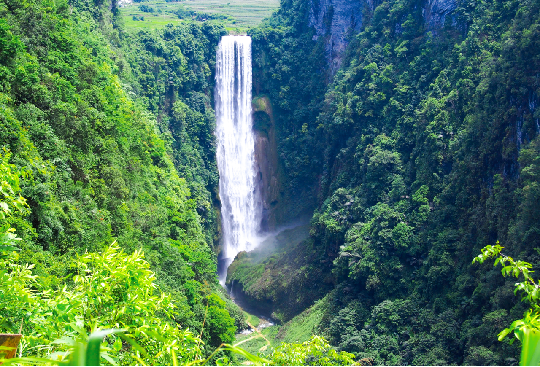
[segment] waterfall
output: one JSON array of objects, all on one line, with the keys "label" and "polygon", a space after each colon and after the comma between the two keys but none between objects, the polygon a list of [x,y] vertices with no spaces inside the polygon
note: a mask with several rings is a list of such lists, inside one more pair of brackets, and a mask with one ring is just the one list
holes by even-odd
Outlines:
[{"label": "waterfall", "polygon": [[215,99],[216,109],[217,161],[219,173],[219,192],[221,201],[222,231],[223,244],[219,276],[221,285],[225,284],[227,268],[240,251],[251,251],[257,244],[257,237],[262,217],[262,206],[256,183],[256,173],[254,157],[255,138],[252,126],[251,101],[252,76],[251,63],[251,38],[247,36],[223,36],[217,50]]}]

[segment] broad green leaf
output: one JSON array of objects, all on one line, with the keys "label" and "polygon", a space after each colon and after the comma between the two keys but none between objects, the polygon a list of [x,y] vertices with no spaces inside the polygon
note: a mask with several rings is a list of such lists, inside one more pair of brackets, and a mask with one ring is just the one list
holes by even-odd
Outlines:
[{"label": "broad green leaf", "polygon": [[147,358],[149,357],[148,354],[144,348],[138,344],[135,340],[128,336],[124,334],[119,334],[120,337],[130,343],[133,348],[134,349],[139,352],[144,356]]},{"label": "broad green leaf", "polygon": [[498,340],[501,341],[514,329],[506,328],[498,334]]},{"label": "broad green leaf", "polygon": [[522,343],[522,345],[520,364],[522,366],[536,366],[540,365],[540,330],[533,329],[529,328],[524,328],[520,331]]},{"label": "broad green leaf", "polygon": [[101,353],[101,357],[108,361],[112,366],[118,365],[118,361],[113,358],[107,353]]},{"label": "broad green leaf", "polygon": [[73,366],[82,366],[86,365],[86,360],[85,356],[86,352],[86,348],[84,344],[80,342],[76,342],[74,348],[73,352],[70,356],[69,360],[68,365]]},{"label": "broad green leaf", "polygon": [[233,346],[228,344],[224,344],[223,346],[223,350],[228,350],[234,353],[239,354],[243,356],[255,365],[258,365],[271,364],[271,361],[267,360],[267,359],[257,356],[254,355],[241,348]]},{"label": "broad green leaf", "polygon": [[88,340],[88,345],[86,349],[86,366],[100,366],[100,349],[101,343],[106,336],[113,333],[124,332],[127,330],[125,329],[108,329],[106,330],[102,330],[95,332],[91,334]]},{"label": "broad green leaf", "polygon": [[48,359],[42,358],[38,358],[26,357],[24,358],[1,359],[0,360],[0,365],[5,366],[28,365],[59,365],[61,361],[56,361]]}]

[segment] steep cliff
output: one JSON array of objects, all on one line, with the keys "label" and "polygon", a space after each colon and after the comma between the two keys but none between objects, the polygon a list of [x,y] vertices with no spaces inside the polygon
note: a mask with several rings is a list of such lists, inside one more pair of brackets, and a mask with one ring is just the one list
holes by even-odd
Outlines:
[{"label": "steep cliff", "polygon": [[368,5],[373,11],[373,4],[374,0],[363,0],[359,1],[343,0],[310,0],[309,25],[315,29],[315,34],[312,40],[317,40],[321,37],[325,37],[325,55],[333,75],[341,64],[343,55],[352,35],[360,30],[362,25],[362,13],[364,5]]},{"label": "steep cliff", "polygon": [[254,129],[256,134],[255,149],[255,162],[257,167],[258,177],[258,183],[263,203],[263,208],[262,229],[266,231],[274,229],[276,224],[276,207],[280,202],[280,183],[278,173],[278,161],[274,118],[271,103],[267,96],[255,97],[252,104],[253,112]]},{"label": "steep cliff", "polygon": [[457,0],[427,0],[424,7],[423,11],[423,15],[425,20],[426,25],[426,29],[431,31],[435,31],[439,28],[444,25],[447,20],[450,20],[455,25],[455,20],[453,14],[457,7]]},{"label": "steep cliff", "polygon": [[[282,165],[284,196],[305,202],[314,196],[318,206],[310,222],[310,237],[285,253],[274,253],[265,263],[248,264],[249,253],[237,266],[230,280],[243,285],[246,296],[253,298],[270,295],[274,312],[285,321],[312,302],[305,294],[325,293],[325,312],[316,327],[342,349],[374,360],[374,364],[411,365],[492,365],[515,364],[519,356],[518,346],[497,342],[497,334],[524,314],[525,308],[513,293],[514,283],[503,279],[499,270],[470,264],[483,247],[500,241],[506,252],[537,265],[540,234],[539,184],[540,128],[538,73],[540,66],[540,0],[386,0],[373,4],[366,1],[282,0],[288,7],[275,18],[276,29],[255,31],[257,66],[268,71],[260,76],[261,93],[269,95],[274,105],[279,161]],[[321,96],[319,89],[329,68],[335,75]],[[313,187],[319,191],[310,196]]]},{"label": "steep cliff", "polygon": [[[377,0],[309,0],[309,26],[314,28],[315,32],[313,39],[315,41],[322,37],[325,38],[325,55],[331,75],[335,74],[341,65],[347,46],[356,33],[362,29],[363,18],[372,14],[381,2]],[[425,0],[421,11],[425,22],[425,29],[436,33],[448,20],[455,26],[456,21],[453,15],[457,7],[457,0]],[[402,25],[395,25],[399,32]]]}]

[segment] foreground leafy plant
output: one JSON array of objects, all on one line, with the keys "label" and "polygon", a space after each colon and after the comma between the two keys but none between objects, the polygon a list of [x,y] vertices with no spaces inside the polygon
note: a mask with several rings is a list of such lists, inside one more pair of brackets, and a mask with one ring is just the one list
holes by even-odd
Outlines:
[{"label": "foreground leafy plant", "polygon": [[[67,283],[59,290],[43,289],[37,277],[32,274],[32,266],[15,264],[18,255],[12,254],[9,259],[1,261],[0,312],[0,325],[4,331],[12,331],[16,326],[16,319],[25,320],[25,335],[21,344],[20,356],[53,360],[61,362],[70,361],[81,347],[81,340],[88,340],[87,330],[93,331],[87,348],[95,348],[93,341],[98,337],[102,340],[106,353],[101,353],[101,357],[111,364],[157,364],[164,365],[176,363],[183,364],[196,360],[202,353],[201,340],[187,329],[183,330],[174,322],[175,308],[170,294],[160,292],[154,283],[155,277],[140,250],[128,256],[114,244],[101,253],[88,253],[79,257],[73,267],[77,273],[73,278],[73,283]],[[120,336],[110,334],[120,329],[125,332]],[[30,288],[38,288],[37,292]]]},{"label": "foreground leafy plant", "polygon": [[[88,338],[88,340],[80,340],[75,343],[67,360],[61,361],[52,359],[29,357],[6,359],[0,358],[0,364],[5,366],[20,365],[32,365],[85,366],[97,366],[101,365],[101,358],[105,357],[105,359],[113,365],[116,365],[115,361],[110,358],[106,352],[111,350],[102,346],[103,339],[107,336],[116,333],[122,333],[126,331],[125,329],[110,329],[93,332]],[[184,364],[189,366],[196,365],[207,365],[211,362],[213,357],[221,351],[229,351],[243,356],[253,364],[258,366],[267,365],[271,365],[273,362],[266,359],[252,354],[240,348],[224,343],[218,348],[206,359],[197,359]],[[178,359],[174,350],[170,350],[172,358],[171,366],[178,366]],[[226,357],[222,357],[216,361],[218,365],[229,365],[230,360]],[[147,354],[143,348],[130,338],[125,339],[129,339],[137,351]],[[149,332],[159,340],[163,340],[163,338],[154,332]]]},{"label": "foreground leafy plant", "polygon": [[349,365],[353,365],[355,356],[353,354],[345,352],[338,352],[330,346],[326,340],[320,336],[313,336],[310,340],[300,344],[287,343],[283,343],[274,350],[271,355],[272,365],[289,366],[299,365],[320,366]]},{"label": "foreground leafy plant", "polygon": [[0,218],[1,222],[0,229],[0,258],[6,257],[5,252],[18,250],[15,243],[20,240],[15,233],[15,229],[11,227],[11,224],[14,214],[23,215],[27,212],[28,208],[26,201],[20,194],[19,175],[15,166],[8,162],[12,154],[4,149],[4,154],[0,154]]},{"label": "foreground leafy plant", "polygon": [[114,365],[114,361],[109,357],[107,353],[108,348],[102,348],[101,344],[106,336],[111,334],[126,331],[123,329],[109,329],[93,332],[88,338],[88,340],[79,340],[73,343],[71,352],[67,360],[61,361],[53,359],[28,357],[7,359],[0,359],[0,364],[7,366],[24,364],[23,365],[33,364],[44,365],[58,365],[81,366],[97,366],[101,365],[101,358],[103,357]]},{"label": "foreground leafy plant", "polygon": [[532,278],[531,264],[521,260],[516,260],[506,255],[501,253],[503,248],[498,241],[495,246],[489,245],[482,249],[482,254],[474,258],[473,263],[477,262],[481,264],[488,259],[495,258],[494,267],[498,264],[502,265],[502,273],[504,277],[512,276],[516,277],[523,276],[524,281],[515,283],[515,294],[521,291],[522,297],[522,301],[528,302],[530,306],[523,319],[516,320],[507,328],[500,332],[498,336],[501,342],[509,333],[513,332],[518,340],[522,341],[521,357],[520,364],[527,366],[540,364],[540,291],[539,293],[540,284]]}]

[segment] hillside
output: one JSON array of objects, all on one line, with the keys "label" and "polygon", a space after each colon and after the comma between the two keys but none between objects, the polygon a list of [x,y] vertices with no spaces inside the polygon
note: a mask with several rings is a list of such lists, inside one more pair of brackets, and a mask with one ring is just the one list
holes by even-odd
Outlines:
[{"label": "hillside", "polygon": [[[15,361],[2,359],[9,349],[1,347],[0,363],[34,365],[235,365],[246,363],[273,365],[513,365],[528,362],[520,350],[526,337],[540,335],[540,296],[535,278],[540,260],[540,0],[280,0],[208,0],[120,2],[112,0],[0,0],[0,333],[22,334]],[[246,129],[226,135],[232,140],[227,158],[247,152],[224,186],[222,165],[218,168],[220,120]],[[227,53],[219,44],[225,34],[246,35],[228,38]],[[218,262],[226,281],[227,290],[218,283]],[[250,237],[235,230],[245,228],[248,220]],[[227,256],[228,244],[234,243],[236,252]]]},{"label": "hillside", "polygon": [[279,13],[249,33],[254,38],[255,92],[268,97],[272,105],[284,196],[275,207],[283,223],[305,208],[314,208],[309,238],[300,244],[288,246],[264,261],[254,262],[247,256],[237,260],[227,282],[244,287],[244,294],[254,302],[263,302],[282,322],[291,321],[295,327],[285,325],[278,336],[287,341],[287,332],[298,333],[307,314],[319,315],[312,330],[328,337],[333,345],[379,364],[441,365],[451,364],[494,365],[513,364],[519,359],[519,344],[496,340],[499,332],[524,314],[526,307],[513,292],[515,280],[502,278],[499,269],[471,263],[482,248],[500,241],[506,255],[537,264],[539,242],[537,172],[539,122],[537,75],[540,67],[538,33],[540,3],[536,1],[362,1],[359,7],[349,1],[283,1]]},{"label": "hillside", "polygon": [[[236,328],[244,325],[239,309],[229,300],[217,283],[215,243],[218,233],[215,189],[217,182],[214,153],[212,94],[212,72],[216,46],[225,29],[219,25],[191,23],[133,35],[125,32],[117,9],[109,10],[109,3],[95,4],[83,1],[72,4],[62,1],[48,3],[31,1],[1,1],[0,37],[1,69],[0,112],[3,184],[3,242],[7,237],[21,251],[2,253],[1,332],[23,332],[27,350],[21,355],[54,356],[69,349],[69,341],[99,328],[134,328],[132,337],[147,345],[139,330],[150,325],[174,340],[184,334],[188,349],[196,345],[199,356],[208,356],[223,342],[232,342]],[[172,361],[155,356],[145,363],[166,364]],[[118,358],[125,364],[135,363],[131,356],[125,354]],[[192,337],[188,329],[200,331],[199,339]],[[111,282],[111,278],[125,279],[126,284]],[[100,276],[105,277],[102,283],[91,283]],[[102,265],[98,253],[108,256]],[[82,273],[90,274],[88,279],[76,277]],[[64,343],[50,344],[60,338]]]}]

